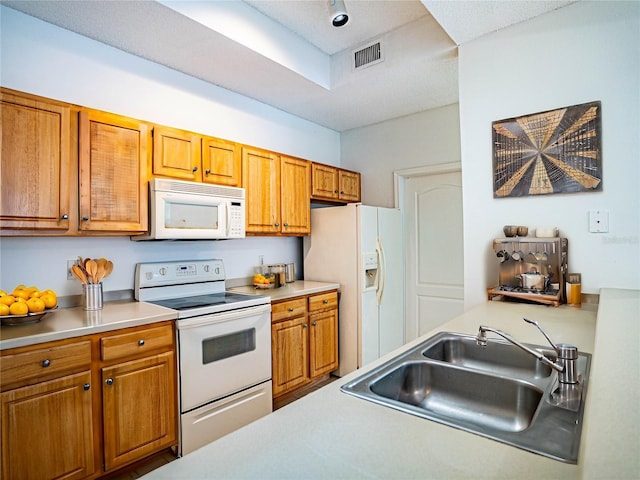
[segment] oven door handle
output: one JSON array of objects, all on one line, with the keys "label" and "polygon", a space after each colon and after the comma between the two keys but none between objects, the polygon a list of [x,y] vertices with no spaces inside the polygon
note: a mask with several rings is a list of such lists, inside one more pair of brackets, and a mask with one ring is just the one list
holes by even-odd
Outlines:
[{"label": "oven door handle", "polygon": [[195,328],[208,325],[218,324],[224,322],[237,320],[243,318],[262,315],[262,314],[271,312],[271,303],[263,305],[241,308],[230,311],[210,314],[188,318],[180,319],[176,320],[176,325],[179,330],[184,329]]}]

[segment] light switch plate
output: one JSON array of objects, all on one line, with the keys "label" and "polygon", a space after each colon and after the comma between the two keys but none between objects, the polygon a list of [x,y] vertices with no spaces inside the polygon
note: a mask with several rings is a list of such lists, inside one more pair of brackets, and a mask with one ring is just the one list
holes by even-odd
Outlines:
[{"label": "light switch plate", "polygon": [[594,233],[605,233],[609,231],[609,212],[605,210],[591,210],[589,213],[589,232]]}]

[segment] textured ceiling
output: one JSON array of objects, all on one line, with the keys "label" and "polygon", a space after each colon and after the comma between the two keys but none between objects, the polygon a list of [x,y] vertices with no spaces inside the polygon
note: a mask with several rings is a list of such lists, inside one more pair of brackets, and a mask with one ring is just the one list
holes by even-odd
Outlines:
[{"label": "textured ceiling", "polygon": [[[319,0],[247,0],[243,2],[150,0],[115,1],[101,0],[43,1],[3,0],[2,4],[77,33],[246,96],[337,131],[342,131],[458,102],[457,45],[568,4],[573,1],[520,1],[344,0],[351,20],[346,25],[337,29],[330,24],[328,2]],[[352,51],[372,40],[380,39],[384,48],[384,61],[359,71],[351,70]],[[241,38],[241,25],[250,25],[263,39],[251,45]]]}]

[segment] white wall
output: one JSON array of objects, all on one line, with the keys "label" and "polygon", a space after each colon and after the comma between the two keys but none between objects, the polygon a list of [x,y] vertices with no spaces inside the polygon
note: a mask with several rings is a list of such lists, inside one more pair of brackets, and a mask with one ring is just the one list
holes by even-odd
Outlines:
[{"label": "white wall", "polygon": [[[640,163],[637,158],[640,147],[640,2],[599,2],[581,1],[564,8],[460,46],[459,80],[465,245],[465,308],[486,301],[485,288],[495,282],[497,266],[491,250],[491,239],[500,236],[503,224],[559,227],[561,234],[569,239],[569,271],[582,273],[582,292],[596,293],[603,287],[640,289]],[[592,101],[602,101],[603,192],[494,199],[492,191],[492,158],[491,125],[493,121]],[[588,213],[592,208],[610,211],[610,229],[608,233],[588,233]]]},{"label": "white wall", "polygon": [[416,167],[446,163],[460,162],[460,146],[458,104],[443,107],[344,132],[341,134],[342,167],[361,172],[362,180],[362,199],[364,204],[387,207],[394,207],[393,171]]},{"label": "white wall", "polygon": [[[0,84],[5,87],[179,128],[195,131],[332,165],[340,165],[340,137],[338,133],[255,101],[156,64],[133,56],[0,5]],[[179,242],[137,243],[125,238],[0,238],[0,288],[11,288],[20,283],[56,289],[61,296],[80,293],[78,282],[66,280],[66,261],[77,257],[104,256],[114,259],[116,270],[105,283],[106,291],[132,288],[135,263],[141,261],[223,258],[229,279],[250,276],[261,254],[267,263],[295,261],[297,272],[302,271],[300,238],[255,238],[218,242]]]}]

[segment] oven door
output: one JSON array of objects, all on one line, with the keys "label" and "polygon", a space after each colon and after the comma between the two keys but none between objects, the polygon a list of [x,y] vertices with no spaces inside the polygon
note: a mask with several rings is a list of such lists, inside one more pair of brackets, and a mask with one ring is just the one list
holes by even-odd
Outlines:
[{"label": "oven door", "polygon": [[176,322],[179,341],[181,412],[183,413],[212,401],[271,379],[271,338],[270,317],[271,305],[267,304],[254,307],[243,308],[227,312],[182,319]]}]

